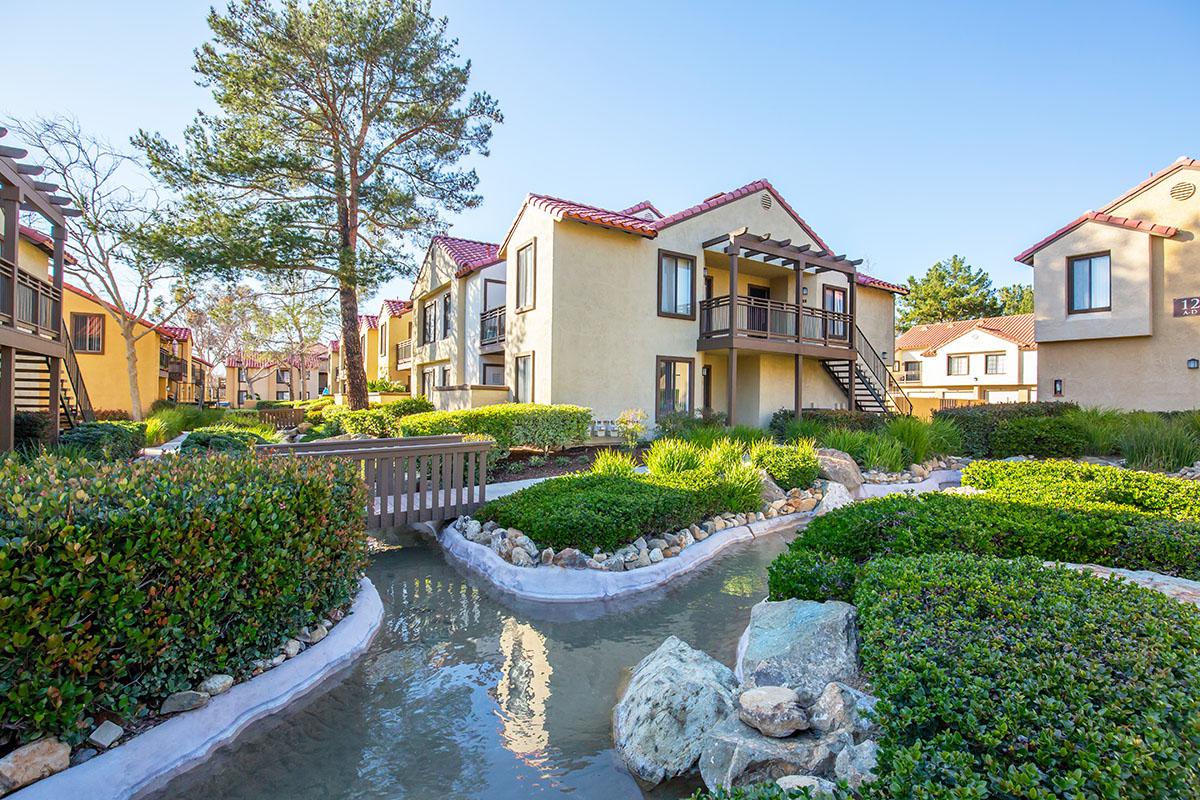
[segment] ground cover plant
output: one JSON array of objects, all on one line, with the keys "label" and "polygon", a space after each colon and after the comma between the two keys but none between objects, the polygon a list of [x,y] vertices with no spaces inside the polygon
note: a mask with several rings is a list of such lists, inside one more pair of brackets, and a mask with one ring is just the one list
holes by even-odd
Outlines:
[{"label": "ground cover plant", "polygon": [[254,430],[227,424],[220,424],[198,428],[190,432],[181,445],[181,451],[185,453],[199,453],[215,451],[231,453],[247,453],[257,444],[265,444],[275,440],[274,434],[269,438]]},{"label": "ground cover plant", "polygon": [[590,409],[572,405],[549,405],[525,403],[505,403],[455,411],[433,411],[400,417],[395,424],[396,435],[415,436],[460,433],[484,434],[496,441],[496,457],[503,458],[514,447],[531,447],[547,453],[584,442],[589,434],[592,418]]},{"label": "ground cover plant", "polygon": [[60,433],[60,443],[78,453],[86,454],[90,458],[101,460],[128,460],[136,457],[142,448],[146,446],[146,428],[144,422],[130,422],[114,420],[79,424]]},{"label": "ground cover plant", "polygon": [[0,724],[22,741],[53,734],[75,744],[87,735],[101,710],[125,720],[216,671],[248,676],[253,659],[276,652],[284,637],[351,599],[365,561],[364,528],[365,489],[354,466],[328,459],[264,459],[215,455],[211,457],[105,462],[46,457],[20,462],[12,457],[0,463]]}]

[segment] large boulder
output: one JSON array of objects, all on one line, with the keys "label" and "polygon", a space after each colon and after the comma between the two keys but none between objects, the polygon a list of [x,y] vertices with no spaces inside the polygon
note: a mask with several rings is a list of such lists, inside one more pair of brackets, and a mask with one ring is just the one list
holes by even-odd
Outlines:
[{"label": "large boulder", "polygon": [[710,790],[776,780],[787,775],[801,774],[821,776],[831,774],[843,742],[838,737],[819,737],[803,734],[786,738],[775,738],[764,736],[734,716],[711,730],[704,738],[699,763],[702,778]]},{"label": "large boulder", "polygon": [[613,711],[613,730],[615,747],[629,769],[636,777],[650,784],[685,774],[691,770],[699,757],[705,733],[736,713],[737,682],[731,670],[704,653],[694,649],[673,635],[634,668],[628,686]]},{"label": "large boulder", "polygon": [[819,466],[819,476],[843,485],[853,494],[863,485],[863,478],[860,468],[851,456],[844,452],[830,448],[820,448],[816,450]]},{"label": "large boulder", "polygon": [[778,485],[765,470],[759,470],[761,482],[760,491],[760,499],[763,504],[769,504],[777,502],[782,502],[787,500],[787,495]]},{"label": "large boulder", "polygon": [[872,740],[868,740],[856,745],[847,745],[836,755],[834,775],[837,779],[846,781],[852,790],[857,790],[864,784],[875,780],[878,755],[878,744]]},{"label": "large boulder", "polygon": [[847,487],[839,483],[829,482],[826,486],[822,499],[813,512],[815,516],[819,516],[852,503],[853,499]]},{"label": "large boulder", "polygon": [[819,602],[792,599],[778,602],[764,600],[753,607],[749,624],[738,647],[738,676],[746,688],[758,686],[784,686],[797,690],[803,703],[811,703],[831,681],[851,681],[858,672],[858,646],[857,613],[854,606],[840,601]]}]

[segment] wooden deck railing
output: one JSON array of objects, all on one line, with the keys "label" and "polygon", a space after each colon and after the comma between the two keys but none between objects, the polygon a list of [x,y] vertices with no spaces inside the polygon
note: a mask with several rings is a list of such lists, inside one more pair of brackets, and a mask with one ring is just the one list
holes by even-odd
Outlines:
[{"label": "wooden deck railing", "polygon": [[480,318],[480,345],[485,346],[502,343],[505,339],[506,306],[499,306],[481,313]]},{"label": "wooden deck railing", "polygon": [[295,427],[304,421],[306,413],[305,408],[294,408],[285,407],[281,408],[269,408],[258,410],[258,414],[262,421],[272,425],[279,429]]},{"label": "wooden deck railing", "polygon": [[[4,259],[0,259],[0,324],[20,329],[32,334],[56,340],[60,338],[61,316],[61,292],[51,282],[20,269]],[[16,291],[15,304],[15,318],[6,312]]]},{"label": "wooden deck railing", "polygon": [[487,458],[493,443],[486,441],[464,441],[462,435],[455,435],[338,441],[319,441],[296,445],[260,445],[257,451],[282,457],[317,457],[344,458],[362,462],[363,475],[368,491],[367,530],[384,530],[423,521],[445,520],[472,513],[486,502]]},{"label": "wooden deck railing", "polygon": [[853,328],[853,315],[773,300],[740,296],[732,306],[728,295],[700,301],[700,339],[736,336],[849,349],[854,348],[850,332]]}]

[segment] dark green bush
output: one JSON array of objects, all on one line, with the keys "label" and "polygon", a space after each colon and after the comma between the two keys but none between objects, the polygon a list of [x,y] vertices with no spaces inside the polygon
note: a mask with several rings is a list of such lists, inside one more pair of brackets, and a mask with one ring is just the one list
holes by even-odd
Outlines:
[{"label": "dark green bush", "polygon": [[1200,623],[1194,608],[1148,590],[1063,569],[1045,569],[1034,559],[1008,560],[938,553],[907,559],[882,559],[867,566],[856,587],[864,668],[881,699],[877,709],[882,728],[879,781],[863,791],[864,798],[1117,798],[1135,800],[1193,797],[1200,778]]},{"label": "dark green bush", "polygon": [[1088,443],[1086,434],[1070,419],[1060,415],[1052,417],[1020,417],[1001,420],[992,431],[990,438],[990,446],[993,456],[1000,458],[1018,455],[1025,455],[1043,458],[1074,458],[1082,455]]},{"label": "dark green bush", "polygon": [[793,548],[774,559],[768,570],[769,599],[774,600],[798,599],[819,601],[834,600],[853,602],[853,590],[859,567],[853,560],[829,553],[809,549]]},{"label": "dark green bush", "polygon": [[1184,519],[1200,520],[1200,482],[1148,473],[1126,470],[1111,466],[1062,461],[1016,462],[975,461],[963,470],[963,484],[986,490],[991,497],[1028,501],[1051,505],[1071,505],[1088,507],[1098,504]]},{"label": "dark green bush", "polygon": [[[827,427],[835,427],[865,431],[874,431],[880,428],[883,418],[879,415],[861,411],[853,411],[846,409],[802,409],[801,420],[811,421]],[[795,419],[793,409],[781,408],[773,414],[768,429],[777,440],[786,440],[787,424]]]},{"label": "dark green bush", "polygon": [[131,421],[131,416],[127,410],[121,409],[95,409],[93,415],[96,421]]},{"label": "dark green bush", "polygon": [[168,458],[135,462],[76,461],[47,457],[24,463],[11,459],[0,463],[0,727],[25,740],[52,734],[77,743],[92,729],[89,721],[100,709],[130,719],[142,705],[157,708],[158,699],[217,672],[248,676],[252,659],[275,653],[283,638],[350,599],[365,561],[364,536],[365,490],[355,466],[336,460],[213,456],[209,458]]},{"label": "dark green bush", "polygon": [[177,408],[177,401],[166,399],[157,399],[150,405],[150,414],[152,415],[164,410]]},{"label": "dark green bush", "polygon": [[505,403],[457,411],[435,411],[403,417],[396,424],[401,436],[411,436],[468,433],[484,434],[496,441],[497,457],[503,458],[513,447],[523,446],[550,451],[581,443],[588,438],[592,418],[590,409],[578,406]]},{"label": "dark green bush", "polygon": [[609,552],[642,536],[649,536],[686,527],[723,511],[744,512],[758,507],[759,481],[755,470],[746,467],[722,473],[706,468],[661,475],[607,475],[586,473],[553,478],[490,502],[480,510],[478,517],[521,530],[541,546],[574,547],[590,554],[595,546]]},{"label": "dark green bush", "polygon": [[934,418],[948,420],[956,425],[962,433],[964,454],[976,458],[986,457],[992,454],[990,440],[993,430],[1003,420],[1027,417],[1057,416],[1072,411],[1078,411],[1078,405],[1068,402],[1035,402],[1029,403],[991,404],[943,409],[934,412]]},{"label": "dark green bush", "polygon": [[1031,556],[1046,560],[1093,563],[1135,569],[1147,569],[1192,579],[1200,579],[1200,522],[1177,520],[1095,504],[1077,508],[1052,506],[993,498],[989,495],[968,496],[930,492],[920,496],[894,495],[849,505],[812,520],[791,545],[792,551],[807,550],[831,554],[858,563],[885,556],[955,551],[1003,557]]},{"label": "dark green bush", "polygon": [[813,443],[807,440],[800,440],[786,445],[776,445],[764,440],[750,448],[750,458],[755,467],[765,470],[781,489],[787,490],[793,488],[808,488],[818,476],[820,467]]},{"label": "dark green bush", "polygon": [[86,452],[89,458],[104,460],[127,460],[136,457],[142,448],[146,446],[146,423],[111,420],[98,422],[83,423],[65,431],[60,436],[60,442],[79,452]]},{"label": "dark green bush", "polygon": [[48,441],[51,423],[51,416],[45,412],[15,411],[13,415],[14,419],[14,448],[21,450],[36,450]]},{"label": "dark green bush", "polygon": [[268,443],[267,439],[252,430],[226,425],[217,425],[197,429],[189,433],[181,446],[183,452],[199,452],[216,451],[230,453],[247,453],[257,444]]}]

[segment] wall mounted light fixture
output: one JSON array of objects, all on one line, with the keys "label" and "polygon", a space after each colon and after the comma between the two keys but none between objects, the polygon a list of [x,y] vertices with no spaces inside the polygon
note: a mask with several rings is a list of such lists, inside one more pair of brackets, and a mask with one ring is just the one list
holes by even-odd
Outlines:
[{"label": "wall mounted light fixture", "polygon": [[1187,360],[1187,369],[1200,369],[1200,359],[1192,358]]}]

